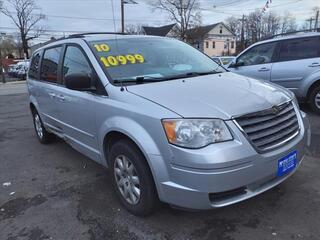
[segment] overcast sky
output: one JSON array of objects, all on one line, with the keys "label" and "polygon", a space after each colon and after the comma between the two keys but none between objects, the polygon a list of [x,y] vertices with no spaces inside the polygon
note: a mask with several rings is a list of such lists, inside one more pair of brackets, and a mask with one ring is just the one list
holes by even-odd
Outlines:
[{"label": "overcast sky", "polygon": [[[116,30],[120,30],[120,0],[35,0],[46,16],[46,19],[41,24],[53,34],[58,35],[65,30],[66,34],[72,31],[114,31],[114,23]],[[230,16],[241,17],[241,15],[257,9],[262,9],[267,0],[199,0],[201,5],[202,13],[202,20],[203,24],[210,24],[222,21]],[[154,11],[150,8],[148,0],[134,0],[139,3],[135,5],[129,4],[125,5],[125,16],[126,24],[132,24],[153,25],[157,26],[172,23],[164,12]],[[272,0],[269,11],[274,11],[283,14],[287,11],[296,17],[297,21],[302,24],[311,16],[313,7],[320,6],[320,0]],[[0,14],[0,32],[14,32],[13,25],[10,20],[2,14]],[[40,40],[46,40],[49,36],[41,36]],[[115,23],[113,20],[113,13],[112,9],[114,9],[114,13]],[[57,33],[54,31],[62,31]],[[112,1],[114,6],[112,8]]]}]

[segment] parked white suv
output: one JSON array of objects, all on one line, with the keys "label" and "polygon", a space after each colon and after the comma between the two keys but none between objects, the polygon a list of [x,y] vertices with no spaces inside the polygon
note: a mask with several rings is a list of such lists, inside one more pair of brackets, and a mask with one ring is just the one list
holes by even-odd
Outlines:
[{"label": "parked white suv", "polygon": [[258,42],[239,54],[234,63],[229,66],[229,70],[238,74],[275,83],[289,89],[295,93],[299,101],[307,101],[315,112],[320,113],[320,33],[308,33],[310,34],[295,35]]}]

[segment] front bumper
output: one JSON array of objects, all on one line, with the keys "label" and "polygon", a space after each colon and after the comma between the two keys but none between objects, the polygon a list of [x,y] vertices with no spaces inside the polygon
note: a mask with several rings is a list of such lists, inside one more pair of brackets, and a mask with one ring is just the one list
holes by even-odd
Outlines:
[{"label": "front bumper", "polygon": [[[296,172],[302,162],[307,145],[309,145],[311,136],[309,121],[306,115],[303,112],[299,118],[301,128],[298,136],[284,146],[274,151],[262,154],[257,153],[233,122],[227,122],[235,137],[235,141],[217,144],[213,144],[205,148],[196,150],[184,149],[173,146],[171,148],[173,157],[165,175],[157,185],[159,196],[161,200],[175,206],[192,209],[208,209],[225,206],[239,202],[252,197],[265,191],[279,184]],[[282,177],[277,177],[278,160],[294,151],[298,152],[298,160],[297,167],[290,173]],[[153,161],[160,162],[162,156],[153,156]]]}]

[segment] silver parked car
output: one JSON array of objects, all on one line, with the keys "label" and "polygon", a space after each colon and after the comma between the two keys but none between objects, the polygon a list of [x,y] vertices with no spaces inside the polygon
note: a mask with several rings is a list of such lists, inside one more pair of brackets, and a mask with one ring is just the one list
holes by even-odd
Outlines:
[{"label": "silver parked car", "polygon": [[315,112],[320,113],[320,33],[311,33],[307,34],[293,35],[259,42],[251,46],[238,55],[234,63],[229,66],[229,70],[238,74],[278,84],[294,92],[300,101],[308,102]]},{"label": "silver parked car", "polygon": [[179,207],[193,209],[208,209],[230,205],[257,195],[281,183],[295,172],[301,164],[311,135],[307,116],[299,108],[295,98],[291,92],[271,84],[227,72],[210,58],[185,43],[172,39],[156,37],[108,34],[85,34],[73,36],[51,43],[34,53],[28,76],[28,86],[30,97],[30,106],[37,136],[41,143],[50,143],[55,135],[62,138],[74,148],[95,161],[112,169],[110,179],[120,200],[127,210],[136,215],[147,215],[153,212],[160,201]]}]

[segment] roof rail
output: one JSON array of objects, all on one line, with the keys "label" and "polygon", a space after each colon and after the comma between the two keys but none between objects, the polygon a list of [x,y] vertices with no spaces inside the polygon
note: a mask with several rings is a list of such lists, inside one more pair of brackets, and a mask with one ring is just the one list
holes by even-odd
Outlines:
[{"label": "roof rail", "polygon": [[313,28],[315,29],[311,29],[296,31],[285,33],[278,34],[271,36],[263,38],[262,40],[267,40],[279,37],[282,37],[296,34],[301,33],[315,33],[320,32],[320,28]]},{"label": "roof rail", "polygon": [[122,35],[127,35],[126,33],[116,32],[84,32],[86,33],[82,33],[72,34],[67,37],[68,38],[84,37],[86,35],[93,35],[104,34],[108,34],[113,35],[111,34]]}]

